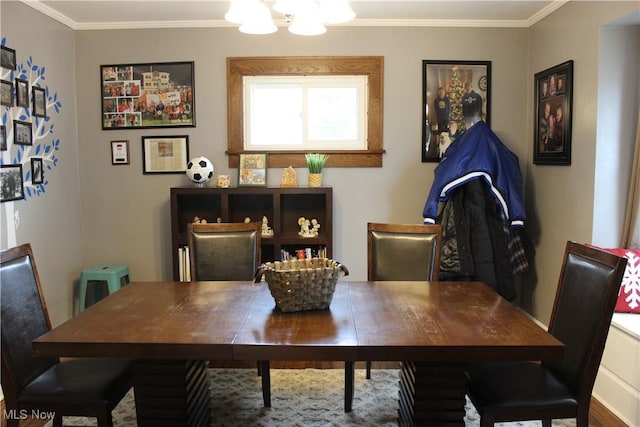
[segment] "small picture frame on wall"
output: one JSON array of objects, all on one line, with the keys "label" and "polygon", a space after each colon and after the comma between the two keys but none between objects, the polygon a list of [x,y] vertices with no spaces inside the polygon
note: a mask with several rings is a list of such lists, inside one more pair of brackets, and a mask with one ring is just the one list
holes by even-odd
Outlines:
[{"label": "small picture frame on wall", "polygon": [[0,63],[1,67],[7,69],[12,70],[16,70],[16,54],[15,50],[10,48],[6,46],[1,46],[0,57]]},{"label": "small picture frame on wall", "polygon": [[45,89],[39,87],[33,86],[32,89],[32,103],[33,115],[37,117],[46,117],[46,94]]},{"label": "small picture frame on wall", "polygon": [[7,142],[6,128],[4,125],[0,125],[0,151],[6,151],[8,147]]},{"label": "small picture frame on wall", "polygon": [[28,90],[29,83],[28,81],[16,78],[15,80],[16,90],[16,106],[25,108],[29,108],[29,88]]},{"label": "small picture frame on wall", "polygon": [[478,121],[483,121],[490,125],[491,113],[491,61],[423,60],[422,142],[421,147],[422,162],[439,162],[450,144],[468,128]]},{"label": "small picture frame on wall", "polygon": [[565,62],[535,74],[535,98],[534,119],[534,154],[533,163],[541,165],[571,165],[572,113],[573,60]]},{"label": "small picture frame on wall", "polygon": [[129,154],[129,140],[117,140],[115,141],[111,141],[111,151],[112,165],[130,165]]},{"label": "small picture frame on wall", "polygon": [[178,174],[185,173],[189,157],[188,140],[188,135],[180,136],[154,136],[142,137],[143,149],[143,174]]},{"label": "small picture frame on wall", "polygon": [[32,124],[29,122],[15,120],[13,121],[14,129],[14,144],[21,145],[33,145],[32,134]]},{"label": "small picture frame on wall", "polygon": [[241,153],[239,156],[239,160],[238,187],[263,187],[267,185],[267,153]]},{"label": "small picture frame on wall", "polygon": [[36,185],[44,183],[44,179],[43,158],[31,158],[31,176],[32,184]]},{"label": "small picture frame on wall", "polygon": [[22,170],[22,164],[16,164],[4,165],[0,165],[0,202],[5,202],[24,199],[24,190]]},{"label": "small picture frame on wall", "polygon": [[12,82],[4,80],[0,80],[0,104],[4,106],[13,106],[13,86]]}]

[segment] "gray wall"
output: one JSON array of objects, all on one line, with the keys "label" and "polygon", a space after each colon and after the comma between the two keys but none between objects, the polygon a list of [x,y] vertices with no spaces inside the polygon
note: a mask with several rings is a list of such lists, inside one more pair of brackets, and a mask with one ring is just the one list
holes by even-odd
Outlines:
[{"label": "gray wall", "polygon": [[[355,27],[332,27],[323,37],[301,38],[282,31],[270,36],[247,36],[231,28],[89,31],[74,32],[17,2],[2,2],[2,34],[18,52],[35,52],[42,56],[52,81],[63,90],[64,109],[56,128],[64,142],[60,166],[46,176],[52,181],[44,197],[15,204],[22,217],[16,243],[33,242],[55,323],[73,314],[71,293],[83,265],[113,261],[129,263],[133,280],[169,280],[171,275],[169,187],[190,184],[183,175],[142,175],[141,136],[189,134],[191,155],[205,155],[213,161],[217,172],[238,175],[226,165],[226,99],[225,58],[231,56],[304,55],[381,55],[385,57],[384,140],[385,152],[383,168],[329,168],[325,174],[325,184],[334,187],[334,256],[350,268],[351,280],[366,279],[366,221],[421,223],[422,208],[432,181],[434,165],[420,163],[421,129],[421,63],[423,59],[492,60],[492,127],[505,144],[519,156],[525,179],[529,229],[537,248],[536,268],[525,280],[533,295],[528,302],[534,314],[545,323],[550,312],[565,240],[590,241],[591,234],[596,131],[595,127],[598,57],[598,27],[637,8],[636,2],[570,2],[530,29]],[[101,131],[100,122],[100,64],[157,62],[195,60],[197,128]],[[533,73],[568,60],[575,60],[574,137],[573,165],[569,167],[532,166]],[[110,140],[128,139],[131,144],[131,165],[111,166]],[[269,183],[279,184],[280,170],[269,170]],[[10,225],[2,205],[2,236]]]}]

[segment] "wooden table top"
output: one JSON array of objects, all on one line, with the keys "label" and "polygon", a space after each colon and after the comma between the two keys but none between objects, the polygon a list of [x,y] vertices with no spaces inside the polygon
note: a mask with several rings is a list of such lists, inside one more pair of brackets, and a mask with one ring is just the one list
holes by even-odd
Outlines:
[{"label": "wooden table top", "polygon": [[237,282],[139,282],[130,284],[34,341],[33,347],[35,356],[118,357],[150,359],[324,360],[397,360],[465,362],[475,360],[560,360],[565,347],[518,309],[480,282],[370,282],[344,281],[337,284],[333,300],[328,310],[283,313],[278,311],[265,283]]}]

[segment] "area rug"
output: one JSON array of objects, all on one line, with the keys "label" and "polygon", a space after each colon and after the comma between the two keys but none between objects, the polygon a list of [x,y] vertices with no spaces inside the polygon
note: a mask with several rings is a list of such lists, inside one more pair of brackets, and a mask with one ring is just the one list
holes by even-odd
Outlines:
[{"label": "area rug", "polygon": [[[264,408],[262,404],[261,382],[254,369],[209,369],[211,395],[212,427],[385,427],[398,426],[398,391],[399,371],[394,369],[379,369],[372,371],[372,378],[366,381],[363,368],[356,371],[355,393],[352,412],[344,413],[344,371],[340,369],[271,369],[272,408]],[[134,392],[130,391],[113,412],[114,427],[136,427]],[[96,426],[95,419],[80,417],[65,417],[64,426]],[[478,427],[479,417],[473,406],[467,401],[465,427]],[[502,427],[539,427],[541,422],[515,422],[495,424]],[[553,427],[575,427],[575,420],[554,420]],[[50,422],[46,427],[52,427]]]}]

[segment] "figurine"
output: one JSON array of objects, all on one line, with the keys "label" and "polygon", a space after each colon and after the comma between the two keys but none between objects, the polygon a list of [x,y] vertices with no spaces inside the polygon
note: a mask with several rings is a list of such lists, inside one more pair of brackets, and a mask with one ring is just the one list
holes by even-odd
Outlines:
[{"label": "figurine", "polygon": [[281,187],[296,187],[298,186],[296,173],[293,167],[289,165],[289,167],[284,169],[283,172],[281,180]]},{"label": "figurine", "polygon": [[265,237],[269,237],[274,235],[273,229],[269,227],[268,222],[267,216],[263,216],[262,221],[262,225],[261,236]]},{"label": "figurine", "polygon": [[316,219],[309,220],[304,217],[300,217],[298,220],[298,225],[300,226],[300,230],[298,234],[303,237],[318,237],[318,232],[320,225]]}]

